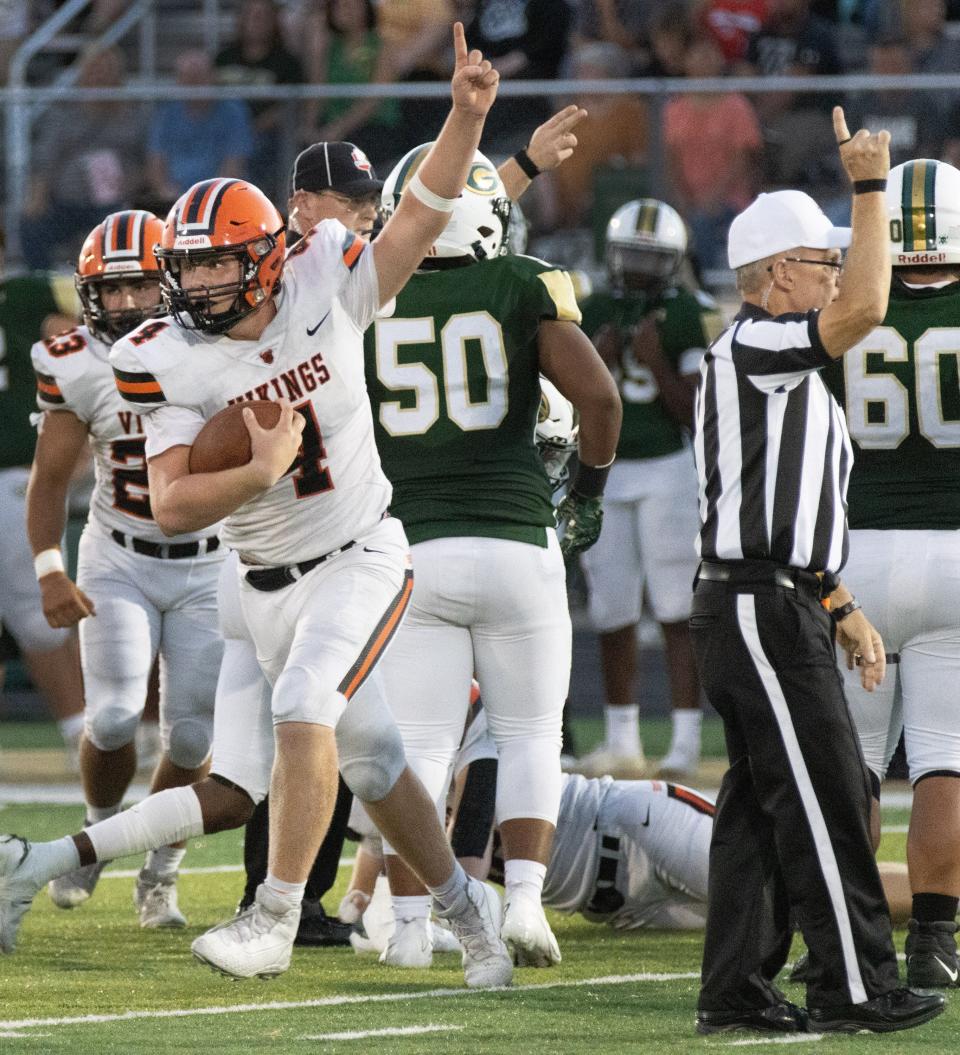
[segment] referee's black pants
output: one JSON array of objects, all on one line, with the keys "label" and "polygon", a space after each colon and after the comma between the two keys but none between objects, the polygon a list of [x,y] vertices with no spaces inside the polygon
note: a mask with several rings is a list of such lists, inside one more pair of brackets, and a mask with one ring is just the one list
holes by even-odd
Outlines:
[{"label": "referee's black pants", "polygon": [[861,1002],[894,988],[899,982],[888,911],[869,838],[870,783],[836,667],[832,622],[821,604],[815,575],[795,573],[795,588],[774,584],[775,566],[761,562],[727,562],[732,582],[697,580],[690,624],[699,673],[708,699],[723,718],[730,766],[721,786],[710,853],[708,912],[699,1005],[700,1010],[750,1010],[781,999],[772,982],[789,954],[792,915],[802,931],[810,953],[808,1005],[817,1008]]}]

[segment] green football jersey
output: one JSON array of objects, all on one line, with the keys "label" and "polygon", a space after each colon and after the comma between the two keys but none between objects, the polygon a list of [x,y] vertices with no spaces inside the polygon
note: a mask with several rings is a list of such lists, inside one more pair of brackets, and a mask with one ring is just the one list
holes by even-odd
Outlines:
[{"label": "green football jersey", "polygon": [[911,290],[895,279],[885,322],[824,372],[826,381],[845,410],[855,456],[848,489],[848,517],[850,528],[897,529],[960,529],[960,282],[937,290]]},{"label": "green football jersey", "polygon": [[365,334],[365,365],[378,447],[385,473],[393,485],[392,512],[402,520],[411,543],[439,537],[480,536],[504,538],[546,546],[546,528],[555,524],[550,488],[533,438],[540,401],[537,334],[542,319],[579,322],[580,316],[569,276],[549,264],[529,257],[505,256],[463,267],[415,274],[398,296],[393,316],[377,319]]},{"label": "green football jersey", "polygon": [[68,279],[45,275],[24,275],[0,280],[0,419],[3,423],[0,433],[0,468],[27,466],[32,462],[37,434],[29,419],[36,406],[36,379],[30,355],[31,346],[41,337],[41,327],[45,318],[54,313],[75,314],[72,282]]},{"label": "green football jersey", "polygon": [[684,429],[669,413],[659,396],[659,388],[649,367],[636,362],[632,354],[628,332],[651,313],[655,313],[658,334],[664,355],[678,373],[694,373],[706,348],[725,326],[714,299],[702,292],[693,293],[683,287],[672,287],[651,298],[641,293],[597,293],[588,298],[583,307],[583,329],[592,338],[605,323],[616,327],[625,335],[619,361],[613,372],[619,388],[623,405],[623,420],[617,453],[620,459],[642,459],[662,456],[681,449],[686,442]]}]

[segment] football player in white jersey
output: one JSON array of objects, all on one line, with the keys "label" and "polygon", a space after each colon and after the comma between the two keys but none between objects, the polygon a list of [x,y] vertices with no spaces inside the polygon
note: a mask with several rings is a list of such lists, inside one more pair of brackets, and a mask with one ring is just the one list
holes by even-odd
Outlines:
[{"label": "football player in white jersey", "polygon": [[[281,217],[260,191],[241,181],[215,178],[191,187],[170,212],[158,254],[171,318],[149,322],[116,346],[111,358],[120,391],[145,418],[151,502],[157,521],[168,534],[202,530],[225,517],[223,540],[240,554],[240,603],[263,671],[272,685],[272,715],[277,749],[271,782],[269,872],[250,909],[194,941],[194,955],[225,973],[239,977],[280,974],[289,964],[305,881],[332,811],[339,758],[344,777],[385,835],[426,883],[463,944],[468,985],[508,984],[513,970],[483,889],[455,864],[428,796],[406,765],[400,737],[385,707],[358,707],[356,696],[399,624],[413,586],[408,549],[401,524],[385,515],[392,491],[379,465],[363,374],[362,333],[380,307],[399,291],[435,240],[465,183],[487,112],[495,99],[498,76],[477,50],[468,54],[462,24],[454,26],[453,107],[430,156],[423,161],[408,199],[369,246],[334,220],[322,223],[301,240],[285,262]],[[190,446],[206,421],[229,404],[259,397],[284,404],[276,427],[263,430],[246,411],[253,458],[244,466],[213,473],[189,474]],[[0,945],[11,946],[26,885],[33,865],[8,842],[0,846]],[[172,789],[157,795],[173,829],[188,835],[203,831],[205,806],[198,789]],[[82,833],[69,841],[82,864],[98,857],[92,838]],[[217,779],[199,786],[235,792],[238,784],[214,766]]]},{"label": "football player in white jersey", "polygon": [[[117,391],[108,357],[115,341],[161,311],[159,271],[154,252],[164,225],[149,212],[127,211],[111,214],[89,234],[80,253],[76,281],[86,323],[33,346],[40,431],[27,496],[27,531],[37,563],[44,616],[53,628],[79,625],[86,703],[81,765],[88,825],[116,814],[136,770],[135,734],[144,705],[152,662],[159,652],[162,675],[161,728],[164,752],[153,779],[152,790],[187,785],[204,775],[212,737],[214,693],[222,649],[216,618],[216,587],[222,555],[215,525],[168,540],[152,518],[141,419],[125,405]],[[183,847],[166,846],[150,852],[135,885],[134,900],[143,927],[182,927],[187,922],[177,906],[176,879]],[[60,552],[68,486],[77,462],[88,442],[93,450],[96,478],[89,519],[81,539],[77,584],[64,573]],[[49,886],[50,897],[62,908],[73,908],[89,898],[103,865],[96,862],[55,879]]]}]

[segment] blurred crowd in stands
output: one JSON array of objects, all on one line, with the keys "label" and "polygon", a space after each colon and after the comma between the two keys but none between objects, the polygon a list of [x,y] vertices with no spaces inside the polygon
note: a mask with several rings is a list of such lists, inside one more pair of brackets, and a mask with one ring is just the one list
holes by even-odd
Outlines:
[{"label": "blurred crowd in stands", "polygon": [[[712,78],[730,75],[778,75],[956,73],[960,70],[959,0],[286,0],[221,0],[221,10],[232,15],[234,33],[213,54],[186,42],[165,51],[164,38],[177,39],[177,23],[199,7],[179,0],[157,0],[159,53],[169,57],[159,79],[182,85],[270,85],[441,82],[449,75],[449,23],[461,17],[471,40],[496,62],[504,81],[649,77]],[[383,99],[325,99],[289,104],[259,101],[66,104],[51,109],[35,126],[32,174],[23,227],[26,264],[37,269],[69,261],[78,238],[109,210],[135,205],[161,212],[195,179],[213,174],[245,176],[282,202],[292,151],[321,139],[356,141],[383,170],[438,123],[447,102],[399,97]],[[725,226],[759,189],[800,185],[820,194],[837,181],[829,111],[838,94],[702,92],[670,96],[663,106],[638,93],[580,96],[590,115],[577,130],[582,148],[568,165],[538,182],[525,207],[536,237],[574,230],[595,232],[594,249],[613,210],[626,199],[653,192],[676,206],[691,227],[695,252],[704,268],[722,268]],[[918,155],[960,161],[960,89],[932,92],[877,90],[845,94],[850,126],[887,127],[893,135],[893,163]],[[79,64],[79,86],[118,86],[136,78],[133,37],[111,49],[49,55],[29,68],[31,83],[51,83],[69,62]],[[483,149],[495,159],[522,147],[531,130],[568,97],[503,97],[489,119]],[[59,5],[0,0],[0,74],[20,41]],[[78,41],[93,40],[128,8],[129,0],[95,0],[72,28]]]}]

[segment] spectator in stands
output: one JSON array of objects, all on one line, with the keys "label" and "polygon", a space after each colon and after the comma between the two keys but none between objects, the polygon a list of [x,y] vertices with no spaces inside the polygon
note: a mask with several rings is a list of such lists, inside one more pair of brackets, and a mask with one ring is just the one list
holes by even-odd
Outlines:
[{"label": "spectator in stands", "polygon": [[[282,39],[276,0],[245,0],[238,13],[236,37],[232,43],[218,53],[215,60],[217,80],[223,85],[281,85],[300,84],[304,80],[302,67],[298,58],[287,49]],[[285,181],[286,169],[283,159],[279,157],[284,108],[282,103],[250,100],[248,104],[253,125],[254,145],[248,168],[249,179],[270,194],[278,189],[278,181]]]},{"label": "spectator in stands", "polygon": [[[703,267],[724,267],[727,229],[732,218],[752,200],[758,188],[759,166],[762,137],[758,118],[750,101],[743,94],[698,92],[673,98],[664,106],[664,135],[670,184],[677,207],[687,219],[693,232],[696,256]],[[696,38],[686,52],[685,73],[692,80],[721,76],[726,71],[723,55],[714,37],[704,34]]]},{"label": "spectator in stands", "polygon": [[[41,270],[76,257],[82,237],[107,213],[128,206],[139,189],[144,143],[141,108],[131,103],[104,102],[64,103],[51,107],[44,119],[32,157],[29,196],[25,206],[22,227],[23,252],[29,269]],[[84,88],[120,87],[124,82],[124,60],[121,52],[110,47],[85,56],[77,84]]]},{"label": "spectator in stands", "polygon": [[642,67],[647,57],[646,47],[649,25],[656,6],[653,0],[579,0],[575,7],[576,17],[572,43],[575,49],[589,43],[599,42],[613,44],[624,50],[630,59],[631,68],[638,69]]},{"label": "spectator in stands", "polygon": [[672,0],[659,8],[649,25],[649,53],[646,65],[637,71],[640,76],[655,77],[679,77],[684,75],[684,60],[687,49],[693,38],[693,25],[689,15],[689,5],[681,0]]},{"label": "spectator in stands", "polygon": [[[150,191],[155,198],[169,205],[195,182],[215,176],[243,178],[254,149],[253,130],[248,106],[239,100],[199,101],[167,101],[158,106],[149,133],[147,161],[147,173]],[[213,83],[213,66],[209,56],[201,49],[183,52],[176,62],[176,84],[183,86],[205,86]]]},{"label": "spectator in stands", "polygon": [[[535,181],[550,190],[553,201],[552,210],[544,218],[544,226],[573,228],[586,224],[592,205],[597,172],[607,163],[637,167],[645,162],[648,140],[648,109],[644,100],[634,95],[591,95],[576,100],[588,110],[587,115],[577,126],[578,149],[563,165]],[[583,46],[573,55],[573,74],[581,80],[627,77],[629,73],[629,61],[622,49],[615,45],[596,43]]]},{"label": "spectator in stands", "polygon": [[[471,47],[479,48],[493,63],[504,81],[519,79],[551,80],[556,78],[565,55],[573,18],[571,8],[565,3],[554,0],[476,0],[473,19],[466,30]],[[526,143],[526,129],[547,120],[551,112],[550,100],[544,97],[513,97],[501,95],[486,124],[484,150],[488,153],[511,154]]]},{"label": "spectator in stands", "polygon": [[716,39],[728,64],[737,62],[745,58],[748,41],[751,35],[759,31],[767,14],[768,0],[697,0],[695,12],[699,25]]},{"label": "spectator in stands", "polygon": [[[311,45],[308,50],[310,82],[317,84],[350,84],[389,83],[397,78],[398,69],[380,38],[373,0],[332,0],[325,8],[315,12],[310,22]],[[374,164],[390,161],[403,152],[400,136],[401,114],[400,103],[397,99],[341,98],[309,103],[302,139],[311,143],[317,141],[332,142],[359,139],[369,143]]]}]

